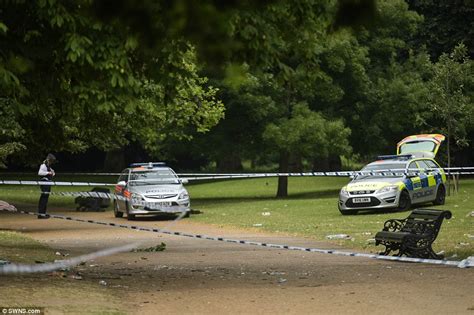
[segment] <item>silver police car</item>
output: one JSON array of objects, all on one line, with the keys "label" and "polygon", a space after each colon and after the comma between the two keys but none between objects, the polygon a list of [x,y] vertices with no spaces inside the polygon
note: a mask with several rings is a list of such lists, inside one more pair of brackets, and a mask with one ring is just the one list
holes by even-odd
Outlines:
[{"label": "silver police car", "polygon": [[153,215],[165,213],[171,213],[178,214],[183,213],[187,216],[190,212],[190,198],[188,192],[183,186],[188,180],[178,178],[173,170],[161,162],[152,162],[148,163],[134,163],[130,167],[123,170],[115,187],[114,210],[115,217],[122,217],[126,214],[128,220],[132,220],[138,215]]}]

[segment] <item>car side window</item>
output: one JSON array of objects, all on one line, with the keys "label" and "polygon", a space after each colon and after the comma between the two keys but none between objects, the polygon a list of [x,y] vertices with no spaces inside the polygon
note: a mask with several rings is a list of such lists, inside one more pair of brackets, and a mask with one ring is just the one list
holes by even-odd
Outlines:
[{"label": "car side window", "polygon": [[421,172],[426,173],[428,172],[429,173],[428,169],[430,168],[428,164],[427,165],[426,160],[419,160],[417,161],[419,168],[420,166]]},{"label": "car side window", "polygon": [[409,165],[408,169],[411,170],[418,170],[418,166],[417,166],[416,162],[411,162]]},{"label": "car side window", "polygon": [[430,160],[427,160],[425,161],[429,168],[439,168],[439,166],[434,162]]}]

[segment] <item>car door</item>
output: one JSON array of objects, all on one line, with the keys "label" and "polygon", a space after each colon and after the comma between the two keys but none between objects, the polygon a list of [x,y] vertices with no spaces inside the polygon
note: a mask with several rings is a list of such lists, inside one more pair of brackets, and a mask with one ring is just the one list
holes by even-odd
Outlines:
[{"label": "car door", "polygon": [[424,161],[430,170],[429,172],[431,176],[429,179],[430,187],[433,187],[434,194],[431,196],[430,201],[436,200],[436,196],[438,189],[439,186],[444,184],[446,180],[446,178],[445,174],[443,170],[434,160],[426,159]]},{"label": "car door", "polygon": [[434,158],[439,150],[441,143],[445,140],[445,136],[440,134],[421,134],[419,135],[415,135],[409,136],[400,141],[397,145],[397,155],[403,155],[410,154],[415,156],[419,158],[423,157]]},{"label": "car door", "polygon": [[414,161],[409,164],[408,169],[408,178],[411,183],[412,190],[410,192],[409,190],[411,200],[413,204],[416,203],[422,202],[423,192],[422,187],[422,183],[421,179],[419,175],[420,170],[416,161]]},{"label": "car door", "polygon": [[420,201],[426,202],[434,200],[436,195],[436,190],[437,186],[435,177],[432,170],[429,169],[433,168],[427,163],[425,159],[422,159],[417,161],[418,166],[420,170],[420,180],[421,182],[423,195],[420,197]]}]

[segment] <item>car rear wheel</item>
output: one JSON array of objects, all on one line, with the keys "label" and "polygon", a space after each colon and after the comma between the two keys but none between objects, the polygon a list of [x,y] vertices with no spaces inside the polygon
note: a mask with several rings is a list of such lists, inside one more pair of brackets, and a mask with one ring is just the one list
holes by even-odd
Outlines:
[{"label": "car rear wheel", "polygon": [[409,191],[403,190],[400,195],[398,208],[396,208],[400,211],[406,211],[410,209],[411,205],[411,200],[408,192]]},{"label": "car rear wheel", "polygon": [[445,204],[446,194],[446,190],[444,186],[445,185],[440,185],[437,190],[436,198],[433,202],[434,205],[443,205]]},{"label": "car rear wheel", "polygon": [[114,200],[114,215],[116,218],[120,218],[123,217],[124,212],[119,211],[119,207],[117,202],[118,201]]}]

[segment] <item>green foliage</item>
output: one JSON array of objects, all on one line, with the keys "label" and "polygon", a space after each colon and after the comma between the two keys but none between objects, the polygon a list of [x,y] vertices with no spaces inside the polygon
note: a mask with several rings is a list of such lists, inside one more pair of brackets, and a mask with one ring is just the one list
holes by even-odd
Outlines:
[{"label": "green foliage", "polygon": [[350,133],[349,129],[344,127],[343,123],[339,120],[331,121],[326,120],[321,114],[310,110],[306,104],[299,103],[294,106],[292,112],[292,117],[288,119],[282,118],[273,123],[268,124],[263,134],[263,139],[272,145],[279,151],[291,152],[298,155],[315,158],[326,158],[331,154],[341,155],[350,153],[350,147],[347,139]]},{"label": "green foliage", "polygon": [[140,38],[126,28],[119,19],[105,23],[94,14],[95,1],[71,2],[71,1],[8,2],[1,12],[0,19],[2,23],[0,66],[1,99],[14,111],[10,117],[17,136],[1,139],[1,144],[8,144],[8,150],[3,150],[4,154],[12,154],[14,142],[16,148],[25,147],[30,153],[25,159],[33,159],[47,151],[59,151],[80,152],[92,147],[107,150],[118,148],[132,141],[140,142],[151,152],[157,152],[167,137],[188,137],[193,129],[204,133],[223,117],[223,104],[216,99],[217,90],[207,84],[207,79],[199,74],[196,55],[193,46],[179,38],[164,42],[161,50],[155,51],[141,48]]},{"label": "green foliage", "polygon": [[[451,108],[461,115],[442,112],[440,103],[472,104],[472,83],[465,79],[456,93],[442,90],[440,72],[446,56],[433,66],[428,56],[440,56],[459,42],[464,42],[467,55],[472,55],[472,21],[466,19],[473,10],[465,2],[453,3],[431,1],[373,0],[316,0],[263,2],[167,1],[119,1],[112,7],[103,1],[91,0],[69,1],[41,0],[37,1],[9,1],[2,3],[0,11],[0,120],[3,126],[0,135],[0,161],[13,154],[26,162],[48,151],[82,152],[93,146],[105,151],[118,149],[133,143],[155,156],[175,158],[175,151],[186,151],[205,160],[233,160],[238,167],[242,158],[275,162],[277,154],[292,152],[307,160],[346,153],[349,148],[364,158],[381,153],[393,153],[394,144],[407,134],[428,131],[442,132],[443,122],[453,118],[454,138],[461,146],[473,131],[470,110]],[[433,113],[438,113],[445,118],[439,119]]]},{"label": "green foliage", "polygon": [[467,55],[467,50],[465,44],[458,44],[450,54],[442,54],[437,62],[433,66],[434,74],[429,83],[430,92],[428,100],[432,107],[433,119],[436,125],[448,138],[448,158],[449,160],[450,142],[451,137],[457,146],[464,146],[468,145],[467,132],[473,128],[474,122],[473,92],[474,82],[474,64]]},{"label": "green foliage", "polygon": [[472,59],[474,55],[474,19],[472,18],[474,13],[474,6],[471,0],[425,0],[421,1],[417,0],[407,0],[411,9],[424,17],[423,21],[418,30],[417,34],[413,40],[413,46],[417,47],[421,47],[425,46],[430,55],[433,60],[437,60],[442,54],[452,51],[456,45],[462,42],[466,45],[468,55]]}]

